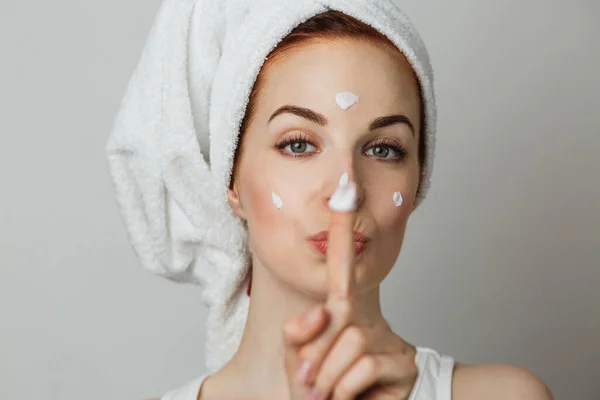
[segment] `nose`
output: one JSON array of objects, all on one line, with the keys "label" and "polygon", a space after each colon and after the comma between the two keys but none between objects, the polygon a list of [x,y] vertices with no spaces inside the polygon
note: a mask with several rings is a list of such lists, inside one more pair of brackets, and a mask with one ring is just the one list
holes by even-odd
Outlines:
[{"label": "nose", "polygon": [[352,169],[345,170],[336,172],[338,173],[333,173],[329,174],[327,188],[323,199],[323,203],[328,209],[329,207],[328,203],[331,198],[333,194],[339,186],[344,184],[344,181],[351,181],[356,184],[357,192],[357,202],[356,209],[358,210],[363,202],[364,201],[365,193],[364,189],[356,175]]}]

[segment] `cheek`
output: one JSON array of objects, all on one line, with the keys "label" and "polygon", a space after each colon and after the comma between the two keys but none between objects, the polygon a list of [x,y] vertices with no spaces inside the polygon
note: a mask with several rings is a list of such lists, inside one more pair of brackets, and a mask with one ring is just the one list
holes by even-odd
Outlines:
[{"label": "cheek", "polygon": [[246,181],[250,183],[244,187],[242,202],[247,219],[251,242],[254,253],[264,264],[273,266],[281,263],[289,257],[298,241],[303,239],[303,233],[305,229],[302,222],[306,220],[307,209],[306,205],[307,193],[310,189],[302,186],[302,182],[292,179],[270,179],[266,175],[263,180]]},{"label": "cheek", "polygon": [[[396,237],[403,234],[407,221],[411,213],[414,200],[414,193],[401,187],[387,189],[383,194],[380,190],[372,202],[372,213],[382,234],[386,237]],[[399,191],[402,198],[402,205],[396,206],[399,200],[399,195],[394,193]]]},{"label": "cheek", "polygon": [[302,217],[298,214],[303,210],[306,188],[301,187],[301,184],[294,180],[289,181],[278,179],[269,179],[266,177],[261,181],[255,180],[245,187],[243,191],[243,206],[249,221],[270,229],[275,228],[280,225],[283,221]]},{"label": "cheek", "polygon": [[373,174],[366,189],[368,200],[368,208],[374,219],[381,233],[387,236],[391,235],[397,238],[398,234],[402,235],[409,217],[413,210],[418,186],[418,170],[415,168],[410,168],[400,173],[378,174]]},{"label": "cheek", "polygon": [[[359,279],[364,282],[365,288],[371,288],[382,282],[394,266],[402,247],[407,222],[413,208],[416,190],[410,178],[398,173],[382,178],[381,174],[371,182],[370,186],[366,188],[365,208],[375,228],[373,248],[365,260],[366,267],[359,270]],[[403,199],[402,206],[396,207],[394,200],[394,192],[401,192]]]},{"label": "cheek", "polygon": [[[271,230],[279,226],[282,216],[282,210],[286,208],[285,202],[280,193],[275,192],[275,198],[273,198],[274,189],[265,183],[256,182],[252,182],[243,189],[242,205],[248,221],[248,225],[254,230],[265,231]],[[281,210],[278,209],[274,203],[274,199],[276,204],[281,201]]]}]

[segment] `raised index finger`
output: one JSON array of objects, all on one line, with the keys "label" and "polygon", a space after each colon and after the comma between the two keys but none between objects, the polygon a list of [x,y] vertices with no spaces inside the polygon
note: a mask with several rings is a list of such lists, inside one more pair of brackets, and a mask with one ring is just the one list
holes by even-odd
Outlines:
[{"label": "raised index finger", "polygon": [[354,264],[355,260],[354,235],[355,212],[357,197],[357,189],[355,183],[347,180],[347,175],[344,174],[336,191],[329,201],[329,206],[331,210],[330,224],[328,231],[327,257],[329,290],[329,297],[347,298],[351,295],[355,285],[355,271]]}]

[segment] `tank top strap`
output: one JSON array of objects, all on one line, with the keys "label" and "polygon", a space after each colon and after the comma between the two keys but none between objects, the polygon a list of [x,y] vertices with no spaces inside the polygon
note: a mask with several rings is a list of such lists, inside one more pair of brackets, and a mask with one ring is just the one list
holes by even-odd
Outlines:
[{"label": "tank top strap", "polygon": [[419,375],[415,384],[409,400],[451,400],[452,390],[452,380],[455,361],[450,357],[445,355],[441,355],[434,350],[417,346],[416,364],[419,371]]},{"label": "tank top strap", "polygon": [[446,355],[442,355],[440,361],[440,366],[437,384],[436,396],[437,394],[436,400],[451,400],[452,394],[452,383],[454,367],[455,363],[454,359]]}]

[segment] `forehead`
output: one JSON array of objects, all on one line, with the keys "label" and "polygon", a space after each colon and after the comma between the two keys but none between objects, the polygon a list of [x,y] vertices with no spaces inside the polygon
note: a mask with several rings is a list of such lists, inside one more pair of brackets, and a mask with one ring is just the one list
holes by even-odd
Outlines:
[{"label": "forehead", "polygon": [[290,103],[313,108],[317,107],[324,112],[335,105],[335,95],[340,92],[350,91],[358,95],[361,112],[377,114],[399,112],[409,114],[418,113],[420,108],[420,98],[417,78],[409,63],[399,50],[389,45],[377,44],[364,40],[337,39],[325,41],[310,41],[287,51],[266,67],[261,73],[261,81],[259,108],[266,112],[271,108]]}]

